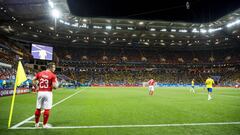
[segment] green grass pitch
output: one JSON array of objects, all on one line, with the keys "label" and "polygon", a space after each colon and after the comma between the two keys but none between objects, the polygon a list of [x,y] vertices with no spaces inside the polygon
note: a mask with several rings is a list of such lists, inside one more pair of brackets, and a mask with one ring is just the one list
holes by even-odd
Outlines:
[{"label": "green grass pitch", "polygon": [[[53,125],[53,127],[63,127],[60,129],[7,129],[7,125],[10,107],[11,97],[0,97],[0,135],[12,135],[55,134],[59,135],[68,134],[108,135],[154,135],[158,134],[199,135],[235,135],[240,134],[240,124],[208,125],[189,125],[154,127],[137,127],[89,128],[83,128],[65,129],[64,127],[93,126],[136,125],[148,125],[171,124],[211,123],[230,122],[240,122],[240,89],[230,88],[213,88],[213,100],[207,101],[207,91],[204,91],[203,88],[196,88],[196,94],[190,93],[189,88],[156,88],[154,96],[149,96],[147,88],[140,87],[136,88],[111,88],[89,87],[90,88],[64,89],[55,90],[53,94],[54,104],[77,92],[80,92],[57,105],[53,107],[50,114],[49,123]],[[18,95],[16,97],[12,123],[12,126],[26,119],[34,114],[36,101],[36,96],[35,92],[30,94]],[[33,127],[35,123],[25,123],[19,127]]]}]

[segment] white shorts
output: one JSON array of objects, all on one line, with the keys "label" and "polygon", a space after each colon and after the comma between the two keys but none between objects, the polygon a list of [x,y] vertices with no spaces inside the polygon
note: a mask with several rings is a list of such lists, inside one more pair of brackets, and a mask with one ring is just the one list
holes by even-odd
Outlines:
[{"label": "white shorts", "polygon": [[52,107],[52,92],[45,91],[42,91],[38,92],[37,98],[37,102],[36,107],[38,109],[51,109]]},{"label": "white shorts", "polygon": [[154,91],[154,86],[149,86],[149,91]]}]

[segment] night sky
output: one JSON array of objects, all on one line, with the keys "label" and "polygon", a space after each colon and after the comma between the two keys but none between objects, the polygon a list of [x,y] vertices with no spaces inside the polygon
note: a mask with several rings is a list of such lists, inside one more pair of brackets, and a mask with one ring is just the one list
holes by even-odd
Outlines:
[{"label": "night sky", "polygon": [[202,23],[206,22],[213,21],[239,8],[240,8],[240,0],[190,0],[188,1],[190,5],[190,9],[186,9],[186,4],[187,0],[138,0],[139,2],[134,1],[128,2],[131,0],[68,0],[69,7],[72,14],[82,17],[94,17],[101,18],[99,17],[109,18],[132,19],[156,20],[173,21],[178,21],[191,22]]}]

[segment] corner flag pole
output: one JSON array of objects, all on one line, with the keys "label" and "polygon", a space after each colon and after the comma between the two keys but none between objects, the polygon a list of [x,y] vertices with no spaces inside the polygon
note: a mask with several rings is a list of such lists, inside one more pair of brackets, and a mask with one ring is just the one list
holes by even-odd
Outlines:
[{"label": "corner flag pole", "polygon": [[8,124],[8,128],[12,127],[11,126],[11,123],[13,111],[15,99],[16,91],[17,86],[15,82],[13,94],[13,97],[12,98],[10,111]]},{"label": "corner flag pole", "polygon": [[13,111],[15,99],[16,94],[16,90],[17,86],[18,86],[22,83],[27,80],[25,72],[22,65],[21,61],[19,61],[18,64],[17,72],[16,77],[14,88],[12,100],[11,105],[10,111],[8,124],[8,128],[12,127],[11,126],[11,123]]}]

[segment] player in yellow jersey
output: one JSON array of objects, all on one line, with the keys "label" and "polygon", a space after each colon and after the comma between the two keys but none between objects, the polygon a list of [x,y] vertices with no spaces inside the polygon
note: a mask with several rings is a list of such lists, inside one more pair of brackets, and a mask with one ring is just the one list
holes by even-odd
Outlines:
[{"label": "player in yellow jersey", "polygon": [[195,88],[194,90],[195,83],[195,79],[192,79],[191,83],[191,87],[190,92],[193,92],[195,95]]},{"label": "player in yellow jersey", "polygon": [[212,85],[214,84],[214,80],[212,79],[210,78],[212,77],[208,77],[208,78],[205,83],[208,91],[208,100],[211,100],[212,98],[212,88],[213,86]]}]

